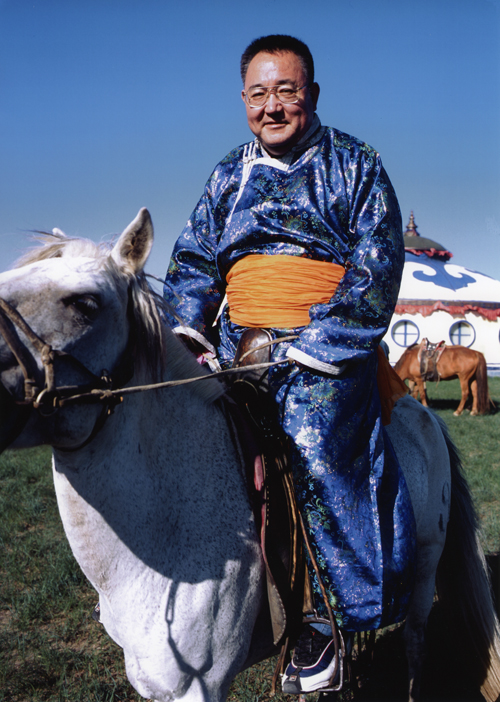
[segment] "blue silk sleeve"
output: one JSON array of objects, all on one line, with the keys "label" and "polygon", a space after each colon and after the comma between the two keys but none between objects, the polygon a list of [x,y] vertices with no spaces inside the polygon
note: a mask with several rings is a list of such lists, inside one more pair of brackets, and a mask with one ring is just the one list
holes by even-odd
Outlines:
[{"label": "blue silk sleeve", "polygon": [[217,270],[215,254],[217,234],[213,214],[212,198],[208,183],[203,195],[192,214],[175,246],[167,274],[167,283],[164,289],[164,297],[170,305],[172,312],[169,322],[172,327],[187,326],[201,334],[215,346],[216,342],[212,325],[224,295],[224,287]]},{"label": "blue silk sleeve", "polygon": [[217,166],[207,182],[202,196],[175,245],[167,272],[164,296],[173,312],[166,319],[172,327],[186,326],[200,334],[216,348],[218,342],[218,332],[213,325],[225,294],[225,281],[221,276],[218,264],[218,258],[220,239],[238,191],[242,166],[241,157],[242,147],[237,147],[226,156]]},{"label": "blue silk sleeve", "polygon": [[323,363],[336,364],[351,359],[361,360],[368,357],[385,334],[396,304],[404,262],[404,248],[400,210],[394,191],[377,153],[368,147],[359,149],[354,159],[350,149],[338,149],[337,153],[344,176],[349,215],[349,239],[351,247],[345,262],[346,272],[330,302],[326,304],[315,304],[310,309],[311,323],[301,331],[299,339],[293,344],[294,348]]}]

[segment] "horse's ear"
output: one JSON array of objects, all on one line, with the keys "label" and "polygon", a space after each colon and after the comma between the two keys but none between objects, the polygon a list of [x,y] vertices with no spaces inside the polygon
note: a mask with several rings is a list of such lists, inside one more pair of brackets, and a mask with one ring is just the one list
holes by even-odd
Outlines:
[{"label": "horse's ear", "polygon": [[146,208],[142,208],[136,217],[122,233],[112,251],[111,255],[120,268],[124,268],[136,274],[142,271],[152,248],[154,235],[152,221],[149,213]]}]

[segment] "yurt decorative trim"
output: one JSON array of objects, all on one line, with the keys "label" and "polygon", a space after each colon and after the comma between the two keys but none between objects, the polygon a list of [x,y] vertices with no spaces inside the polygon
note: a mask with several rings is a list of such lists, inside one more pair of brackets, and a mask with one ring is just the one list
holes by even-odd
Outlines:
[{"label": "yurt decorative trim", "polygon": [[410,314],[420,314],[424,317],[428,316],[438,310],[443,310],[454,316],[463,316],[465,312],[475,312],[487,319],[494,321],[500,316],[500,304],[495,303],[481,302],[476,303],[460,301],[451,302],[443,301],[421,300],[409,300],[399,299],[394,312],[399,315]]}]

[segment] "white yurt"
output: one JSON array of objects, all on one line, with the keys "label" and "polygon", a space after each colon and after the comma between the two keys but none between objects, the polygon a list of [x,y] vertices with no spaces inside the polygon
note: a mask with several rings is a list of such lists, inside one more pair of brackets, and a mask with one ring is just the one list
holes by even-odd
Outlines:
[{"label": "white yurt", "polygon": [[467,346],[483,353],[486,359],[489,375],[500,375],[500,281],[449,261],[454,255],[438,243],[421,236],[418,232],[412,211],[404,236],[405,246],[405,265],[397,306],[384,340],[389,346],[391,364],[395,363],[407,347],[425,338],[434,343],[444,340],[446,344]]}]

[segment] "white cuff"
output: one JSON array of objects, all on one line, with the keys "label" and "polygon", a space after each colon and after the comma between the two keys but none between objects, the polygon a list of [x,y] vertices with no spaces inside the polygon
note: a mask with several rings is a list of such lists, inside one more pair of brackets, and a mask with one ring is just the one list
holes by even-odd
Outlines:
[{"label": "white cuff", "polygon": [[339,375],[345,368],[346,364],[344,363],[338,365],[334,364],[330,364],[320,361],[293,347],[290,347],[287,352],[287,357],[292,359],[303,365],[326,374],[334,376]]},{"label": "white cuff", "polygon": [[205,348],[213,354],[216,355],[216,351],[212,344],[200,333],[193,329],[189,327],[183,326],[178,326],[172,329],[173,332],[178,335],[182,334],[191,338],[195,340],[199,343]]}]

